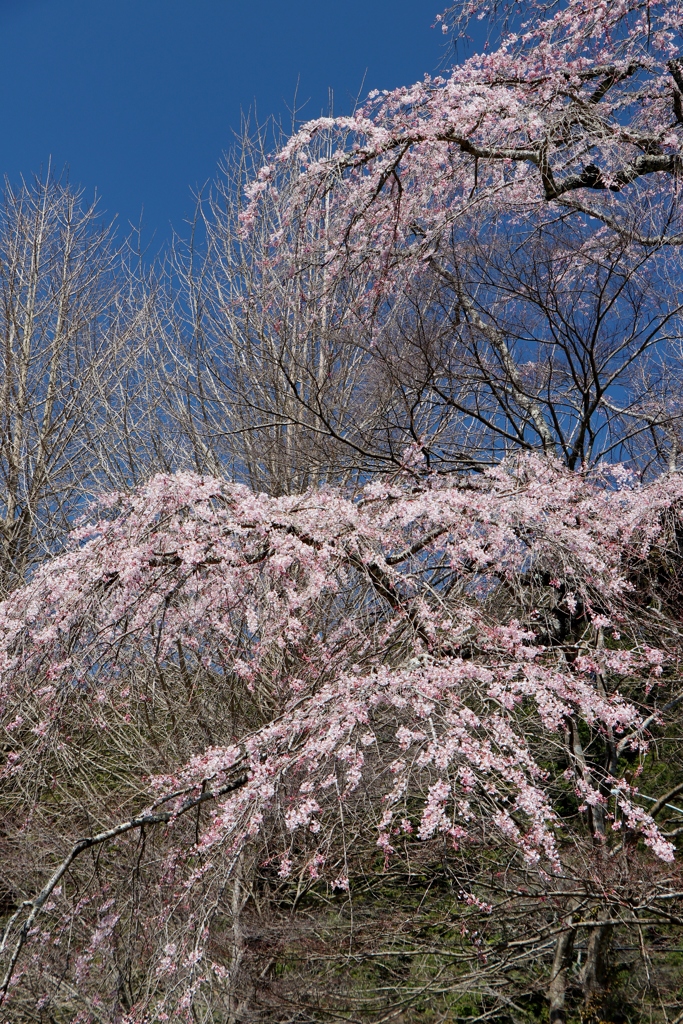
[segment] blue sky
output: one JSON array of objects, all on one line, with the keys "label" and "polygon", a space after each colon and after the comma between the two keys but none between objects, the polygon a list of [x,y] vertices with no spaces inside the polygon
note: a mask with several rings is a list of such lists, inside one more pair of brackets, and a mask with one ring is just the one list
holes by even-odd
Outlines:
[{"label": "blue sky", "polygon": [[0,171],[14,181],[46,167],[50,158],[55,169],[69,168],[71,181],[101,195],[103,208],[123,223],[138,222],[144,208],[145,235],[161,242],[192,212],[191,190],[214,176],[220,156],[231,144],[242,112],[255,103],[260,117],[285,115],[298,86],[299,103],[308,98],[304,116],[315,116],[327,107],[328,87],[334,90],[336,112],[346,112],[359,92],[408,84],[438,67],[444,56],[443,35],[430,25],[445,3],[434,0],[260,0],[246,3],[235,0],[0,0],[0,117]]}]

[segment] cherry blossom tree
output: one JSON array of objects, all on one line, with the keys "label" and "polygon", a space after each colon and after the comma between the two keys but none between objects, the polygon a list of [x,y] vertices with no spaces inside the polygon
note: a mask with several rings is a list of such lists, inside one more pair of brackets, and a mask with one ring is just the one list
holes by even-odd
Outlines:
[{"label": "cherry blossom tree", "polygon": [[[216,475],[164,474],[102,498],[71,535],[70,544],[0,605],[1,786],[0,879],[0,1005],[13,1021],[121,1022],[431,1018],[604,1022],[617,1012],[681,1021],[672,957],[680,940],[680,694],[683,481],[677,470],[680,427],[679,142],[683,113],[679,7],[670,3],[567,4],[491,10],[475,1],[448,12],[442,23],[464,33],[471,17],[490,16],[492,46],[442,77],[371,98],[352,117],[319,119],[304,126],[252,180],[241,218],[211,210],[208,293],[189,275],[191,341],[180,352],[169,400],[196,461]],[[250,439],[232,448],[236,468],[255,488],[221,480],[220,432]],[[226,341],[227,365],[198,343],[206,324]],[[239,416],[221,420],[231,395],[240,399]],[[344,983],[322,981],[331,963]]]},{"label": "cherry blossom tree", "polygon": [[177,358],[168,416],[177,423],[197,469],[214,473],[219,465],[271,494],[304,488],[312,481],[359,480],[369,473],[394,472],[408,443],[421,444],[430,465],[446,471],[493,463],[514,449],[550,451],[573,467],[603,457],[676,468],[681,444],[680,243],[677,160],[681,127],[680,12],[677,5],[630,3],[590,9],[584,4],[459,4],[441,19],[442,27],[464,37],[472,20],[487,19],[490,46],[440,77],[372,96],[351,117],[322,117],[306,124],[285,143],[276,134],[273,158],[263,131],[248,135],[199,212],[198,222],[207,238],[206,252],[175,253],[185,320],[176,337]]},{"label": "cherry blossom tree", "polygon": [[[532,3],[497,11],[508,20],[496,47],[461,62],[450,74],[373,96],[350,117],[320,118],[303,126],[247,187],[250,201],[242,216],[243,233],[249,237],[295,159],[299,166],[277,229],[271,233],[269,259],[283,274],[324,267],[330,290],[362,273],[366,285],[355,293],[355,312],[381,347],[386,325],[405,294],[441,283],[440,323],[452,327],[447,352],[421,344],[421,377],[435,407],[449,411],[478,440],[484,461],[517,446],[553,452],[573,465],[617,450],[626,440],[639,439],[643,459],[654,457],[675,465],[679,445],[680,407],[664,382],[671,378],[680,312],[679,148],[681,133],[681,11],[676,3],[633,3],[594,6],[571,2],[558,8]],[[443,19],[464,33],[469,19],[488,17],[495,36],[496,6],[467,2]],[[437,431],[429,457],[443,458]]]},{"label": "cherry blossom tree", "polygon": [[[51,1006],[50,1013],[81,1020],[241,1019],[250,1014],[240,979],[246,949],[239,916],[251,893],[245,880],[256,864],[280,886],[321,886],[352,900],[361,849],[385,871],[408,849],[437,848],[455,867],[462,907],[491,925],[462,931],[452,991],[476,991],[476,963],[504,972],[523,959],[545,963],[545,990],[557,1021],[564,1013],[571,946],[589,937],[583,984],[587,1007],[601,1003],[610,937],[671,920],[678,891],[673,845],[655,822],[676,792],[642,800],[637,778],[649,760],[652,739],[678,704],[680,539],[683,481],[673,474],[641,487],[620,470],[576,474],[545,458],[526,456],[456,483],[420,473],[422,454],[413,448],[395,480],[369,484],[355,501],[330,488],[277,499],[197,475],[157,477],[133,495],[114,495],[74,533],[69,551],[48,564],[1,608],[5,923],[1,996],[14,1020]],[[506,934],[492,925],[520,900]]]},{"label": "cherry blossom tree", "polygon": [[[449,225],[475,207],[505,208],[511,218],[526,218],[538,209],[573,216],[581,215],[643,247],[679,245],[675,180],[679,149],[681,73],[678,64],[682,15],[677,4],[629,2],[592,8],[577,2],[538,17],[538,5],[526,4],[520,33],[508,33],[495,51],[469,58],[446,77],[428,78],[410,88],[375,94],[352,117],[314,119],[292,137],[279,160],[297,154],[305,172],[300,179],[299,201],[289,223],[319,195],[331,191],[338,216],[332,218],[327,245],[339,260],[372,260],[390,276],[399,244],[405,246],[404,261],[431,259]],[[276,167],[266,164],[251,188],[252,207],[243,216],[246,229]],[[337,145],[332,153],[309,163],[306,148],[317,134],[331,132]],[[640,189],[638,211],[622,201],[633,184]],[[469,17],[489,14],[488,4],[463,4]]]}]

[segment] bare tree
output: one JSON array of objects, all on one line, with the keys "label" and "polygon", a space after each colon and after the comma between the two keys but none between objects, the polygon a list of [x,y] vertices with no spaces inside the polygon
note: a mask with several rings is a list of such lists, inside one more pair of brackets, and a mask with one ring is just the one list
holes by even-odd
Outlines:
[{"label": "bare tree", "polygon": [[[311,248],[294,246],[291,227],[285,220],[288,196],[300,171],[294,164],[283,166],[277,194],[271,194],[258,221],[246,231],[242,222],[243,197],[266,154],[267,132],[245,132],[239,146],[227,160],[214,190],[199,204],[190,243],[177,239],[169,269],[173,306],[167,317],[170,328],[169,350],[174,354],[173,380],[166,378],[168,416],[184,440],[185,457],[198,469],[232,474],[258,489],[280,494],[331,481],[349,481],[377,471],[395,471],[402,465],[406,447],[418,441],[434,417],[434,402],[420,397],[421,383],[411,379],[410,350],[416,346],[407,322],[424,306],[423,298],[405,294],[384,309],[382,325],[357,318],[355,301],[373,282],[362,268],[331,286],[324,260],[310,259],[325,235],[327,214],[324,201],[308,225]],[[291,246],[285,273],[269,259],[274,246],[282,252]],[[435,428],[440,433],[455,417],[448,409]],[[404,371],[397,376],[398,349],[403,355]]]},{"label": "bare tree", "polygon": [[491,460],[512,449],[540,450],[558,457],[571,468],[601,460],[630,460],[644,468],[654,461],[675,470],[681,414],[673,379],[676,347],[679,343],[683,313],[677,281],[681,265],[676,253],[633,248],[617,236],[596,246],[575,222],[536,225],[532,231],[494,222],[473,224],[453,235],[448,246],[430,262],[444,286],[441,319],[452,329],[440,331],[447,343],[424,350],[435,392],[446,406],[481,426]]},{"label": "bare tree", "polygon": [[76,512],[88,485],[92,485],[97,453],[90,432],[97,420],[97,401],[108,392],[113,364],[112,325],[119,280],[120,253],[113,243],[112,229],[101,222],[95,203],[84,205],[82,194],[49,175],[15,187],[6,182],[0,213],[0,382],[0,478],[3,486],[0,502],[0,588],[5,594],[34,564],[52,550]]}]

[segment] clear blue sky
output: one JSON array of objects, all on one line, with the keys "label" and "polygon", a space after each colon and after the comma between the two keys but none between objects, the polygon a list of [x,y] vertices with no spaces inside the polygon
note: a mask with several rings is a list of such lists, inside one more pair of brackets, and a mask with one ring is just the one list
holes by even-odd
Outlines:
[{"label": "clear blue sky", "polygon": [[299,79],[299,103],[306,98],[305,116],[315,116],[327,107],[328,86],[334,90],[337,113],[348,111],[366,76],[363,91],[407,84],[437,69],[444,56],[443,35],[430,27],[446,0],[264,0],[242,3],[232,0],[0,0],[0,172],[13,180],[44,168],[50,156],[55,170],[68,166],[72,182],[97,191],[108,214],[137,223],[144,207],[145,234],[160,242],[192,212],[191,190],[214,176],[219,158],[230,145],[242,111],[256,103],[260,118],[287,113]]}]

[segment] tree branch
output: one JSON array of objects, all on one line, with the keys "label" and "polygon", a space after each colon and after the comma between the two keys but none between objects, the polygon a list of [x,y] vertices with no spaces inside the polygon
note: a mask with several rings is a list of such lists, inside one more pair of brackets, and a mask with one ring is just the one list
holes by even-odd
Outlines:
[{"label": "tree branch", "polygon": [[0,946],[0,953],[4,952],[10,932],[22,911],[30,908],[30,912],[21,927],[20,933],[11,955],[8,967],[0,988],[0,1006],[5,999],[19,956],[37,916],[54,890],[73,862],[84,852],[136,829],[168,823],[207,801],[217,799],[242,787],[248,780],[248,775],[244,774],[214,791],[203,790],[198,796],[186,799],[178,809],[151,813],[147,812],[139,815],[90,837],[82,839],[75,843],[67,857],[61,862],[39,894],[29,901],[24,901],[12,917],[5,928]]}]

